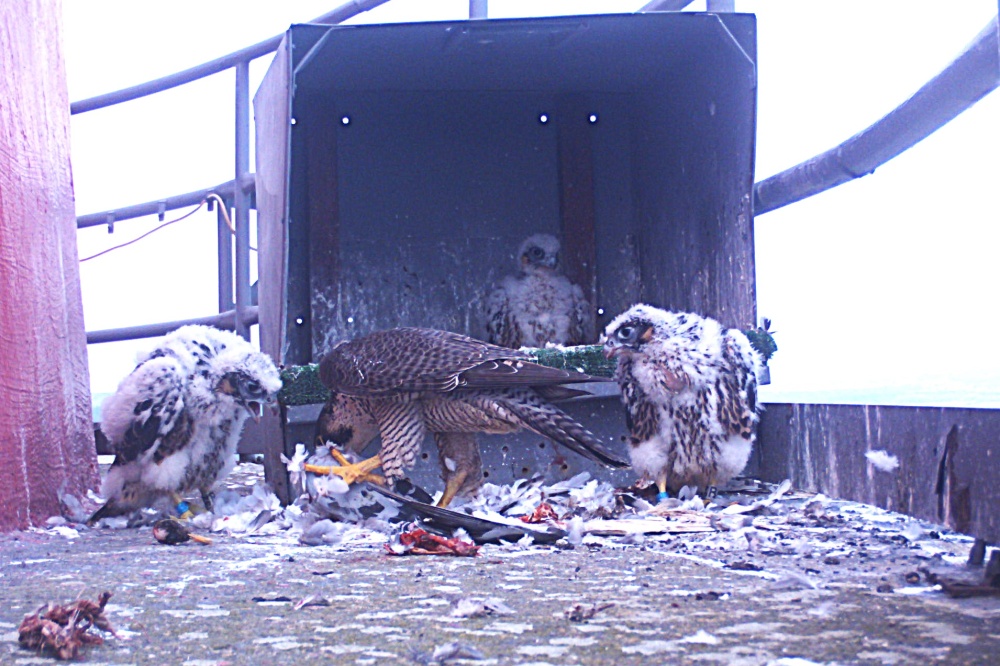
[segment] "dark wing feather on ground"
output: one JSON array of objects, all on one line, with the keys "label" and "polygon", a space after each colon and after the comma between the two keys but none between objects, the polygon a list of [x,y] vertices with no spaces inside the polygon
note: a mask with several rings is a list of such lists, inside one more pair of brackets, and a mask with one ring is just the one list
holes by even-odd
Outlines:
[{"label": "dark wing feather on ground", "polygon": [[410,512],[417,519],[421,521],[420,526],[439,534],[450,535],[458,528],[463,528],[476,543],[498,543],[502,541],[515,542],[527,535],[532,537],[535,543],[552,543],[566,536],[566,532],[550,525],[544,529],[536,529],[529,525],[522,526],[500,523],[420,502],[382,487],[372,485],[371,489],[397,502]]}]

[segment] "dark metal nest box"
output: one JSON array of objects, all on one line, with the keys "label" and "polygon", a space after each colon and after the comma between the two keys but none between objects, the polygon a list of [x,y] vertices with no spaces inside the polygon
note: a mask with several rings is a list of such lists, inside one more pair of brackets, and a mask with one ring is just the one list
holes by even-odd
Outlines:
[{"label": "dark metal nest box", "polygon": [[[598,332],[617,313],[639,301],[712,315],[731,327],[749,328],[756,322],[751,198],[754,160],[756,28],[752,14],[651,13],[530,19],[352,26],[295,25],[289,29],[254,100],[260,276],[260,331],[262,348],[285,365],[314,362],[335,342],[397,325],[436,327],[484,337],[483,301],[494,283],[515,269],[514,254],[526,236],[544,231],[560,237],[565,271],[589,296]],[[616,397],[591,402],[579,417],[597,433],[617,438],[624,432]]]}]

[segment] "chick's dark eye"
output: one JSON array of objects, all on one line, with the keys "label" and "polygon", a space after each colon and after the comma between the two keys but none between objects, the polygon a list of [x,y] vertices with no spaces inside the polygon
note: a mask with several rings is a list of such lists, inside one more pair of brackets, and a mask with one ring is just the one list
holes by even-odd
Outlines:
[{"label": "chick's dark eye", "polygon": [[246,387],[247,390],[252,393],[260,392],[261,387],[260,383],[254,380],[250,380],[252,381],[247,382]]},{"label": "chick's dark eye", "polygon": [[619,328],[617,332],[617,337],[621,340],[625,341],[631,339],[634,334],[634,328],[631,326],[624,326]]},{"label": "chick's dark eye", "polygon": [[543,257],[544,253],[542,249],[537,247],[532,247],[529,251],[529,255],[531,258],[538,259]]}]

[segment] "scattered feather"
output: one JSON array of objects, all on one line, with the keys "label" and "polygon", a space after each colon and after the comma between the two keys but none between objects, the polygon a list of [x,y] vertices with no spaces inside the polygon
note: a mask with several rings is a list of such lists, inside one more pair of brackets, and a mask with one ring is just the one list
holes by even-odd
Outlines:
[{"label": "scattered feather", "polygon": [[582,517],[576,516],[569,521],[568,526],[567,541],[576,548],[582,544],[586,524]]},{"label": "scattered feather", "polygon": [[460,598],[455,603],[450,615],[453,617],[482,617],[496,615],[510,615],[515,614],[515,611],[505,604],[502,600],[494,598]]},{"label": "scattered feather", "polygon": [[807,590],[816,588],[816,584],[805,575],[794,571],[786,571],[778,579],[772,582],[772,589],[779,591]]},{"label": "scattered feather", "polygon": [[462,659],[480,660],[484,659],[484,654],[472,646],[462,643],[453,642],[442,645],[436,648],[431,656],[431,663],[444,663],[451,660]]},{"label": "scattered feather", "polygon": [[904,526],[901,533],[906,539],[912,542],[921,539],[927,532],[922,528],[918,522],[914,521],[908,521]]},{"label": "scattered feather", "polygon": [[587,605],[581,604],[575,604],[564,611],[564,615],[570,622],[583,622],[594,618],[600,612],[614,606],[614,603],[606,603],[604,604],[591,604]]},{"label": "scattered feather", "polygon": [[695,634],[677,640],[678,643],[682,643],[708,645],[717,645],[721,642],[717,637],[703,630],[698,630]]},{"label": "scattered feather", "polygon": [[328,607],[332,605],[330,600],[316,595],[310,595],[293,604],[293,609],[298,610],[309,607]]},{"label": "scattered feather", "polygon": [[865,456],[871,465],[878,471],[889,473],[894,472],[900,465],[898,457],[883,450],[873,450],[865,453]]},{"label": "scattered feather", "polygon": [[286,466],[291,484],[301,492],[305,492],[306,473],[304,469],[304,465],[309,456],[304,444],[297,443],[293,456],[290,460],[282,453],[280,456],[282,461]]}]

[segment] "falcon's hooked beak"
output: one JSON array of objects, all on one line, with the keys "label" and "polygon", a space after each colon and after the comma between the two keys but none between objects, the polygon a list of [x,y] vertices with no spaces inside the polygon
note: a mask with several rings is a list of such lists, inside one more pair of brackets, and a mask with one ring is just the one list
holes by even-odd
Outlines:
[{"label": "falcon's hooked beak", "polygon": [[603,353],[606,358],[609,359],[615,358],[627,352],[629,350],[609,339],[605,343],[603,349]]},{"label": "falcon's hooked beak", "polygon": [[263,411],[263,406],[260,402],[254,401],[249,401],[249,402],[242,404],[256,423],[259,423],[261,419]]},{"label": "falcon's hooked beak", "polygon": [[240,377],[232,373],[222,377],[215,390],[231,396],[246,410],[256,423],[260,422],[262,416],[264,401],[270,402],[270,397],[263,389],[258,381]]}]

